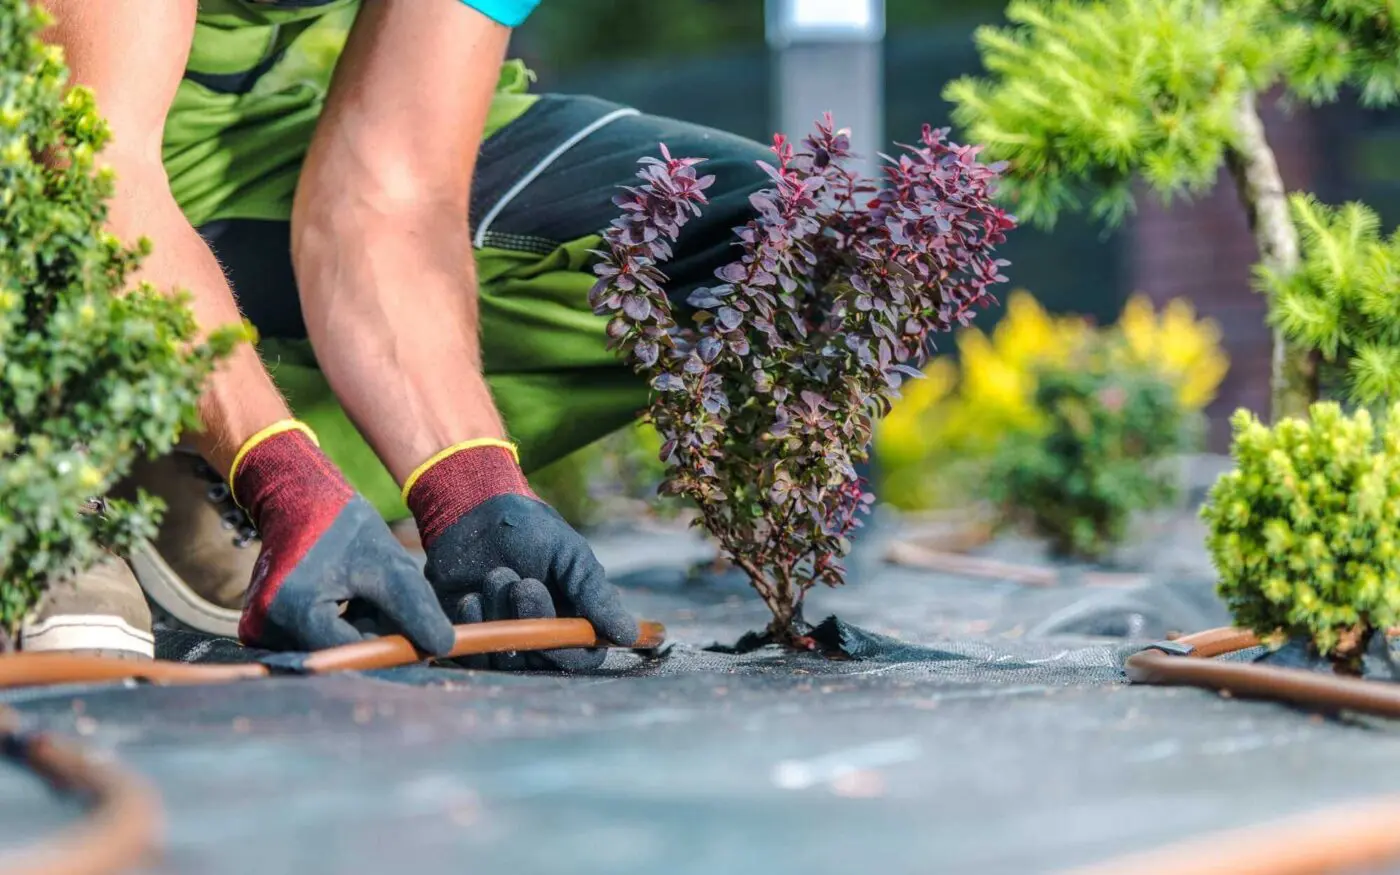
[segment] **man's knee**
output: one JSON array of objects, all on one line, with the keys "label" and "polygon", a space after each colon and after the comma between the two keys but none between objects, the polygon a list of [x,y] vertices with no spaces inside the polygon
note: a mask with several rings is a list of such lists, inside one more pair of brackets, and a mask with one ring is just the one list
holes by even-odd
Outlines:
[{"label": "man's knee", "polygon": [[[668,291],[674,303],[681,305],[694,289],[716,282],[714,271],[736,257],[734,230],[754,217],[751,195],[772,185],[772,180],[759,168],[758,161],[774,162],[772,150],[748,138],[674,119],[645,116],[620,134],[630,137],[631,158],[626,177],[614,186],[636,183],[637,160],[645,156],[656,157],[663,142],[673,157],[704,159],[696,170],[703,175],[714,175],[715,181],[706,191],[707,205],[682,229],[672,261],[663,267],[671,281]],[[617,207],[612,207],[610,219],[618,215]]]}]

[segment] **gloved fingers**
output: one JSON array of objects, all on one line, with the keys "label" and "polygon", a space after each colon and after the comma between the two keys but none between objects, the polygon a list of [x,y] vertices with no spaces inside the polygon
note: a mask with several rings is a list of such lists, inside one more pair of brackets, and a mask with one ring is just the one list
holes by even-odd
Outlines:
[{"label": "gloved fingers", "polygon": [[300,648],[311,651],[349,644],[364,640],[367,636],[342,617],[337,603],[326,601],[312,604],[298,621],[291,624],[277,623],[285,628],[296,629],[295,637]]},{"label": "gloved fingers", "polygon": [[[481,593],[470,592],[442,601],[442,605],[451,622],[458,625],[480,623],[485,619]],[[463,669],[476,670],[489,670],[492,662],[487,654],[455,658],[451,663]]]},{"label": "gloved fingers", "polygon": [[444,597],[441,601],[441,605],[452,623],[458,625],[481,623],[485,618],[481,594],[476,592],[469,592],[449,597]]},{"label": "gloved fingers", "polygon": [[450,652],[455,642],[455,634],[450,621],[431,586],[415,567],[395,568],[391,567],[392,572],[376,579],[360,596],[374,603],[387,619],[420,650],[432,655],[441,656]]},{"label": "gloved fingers", "polygon": [[[596,671],[606,659],[606,649],[580,649],[574,648],[531,653],[526,656],[526,666],[538,670],[576,672]],[[553,618],[557,616],[551,592],[542,582],[532,579],[519,580],[506,592],[512,603],[509,608],[515,616],[523,618]]]},{"label": "gloved fingers", "polygon": [[483,618],[487,621],[514,619],[510,612],[509,599],[505,597],[508,590],[520,581],[520,577],[513,569],[506,567],[497,567],[487,573],[482,585],[481,598],[483,609]]},{"label": "gloved fingers", "polygon": [[624,608],[620,591],[607,580],[606,572],[588,547],[584,544],[563,566],[555,568],[555,591],[563,593],[567,599],[574,615],[589,620],[601,638],[625,647],[634,645],[641,636],[638,621]]},{"label": "gloved fingers", "polygon": [[[520,615],[516,613],[513,593],[522,580],[512,569],[502,567],[494,569],[487,574],[483,587],[482,598],[485,620],[492,621],[532,618],[528,615]],[[523,654],[515,653],[498,653],[491,656],[492,667],[499,671],[517,671],[527,668],[526,660]]]}]

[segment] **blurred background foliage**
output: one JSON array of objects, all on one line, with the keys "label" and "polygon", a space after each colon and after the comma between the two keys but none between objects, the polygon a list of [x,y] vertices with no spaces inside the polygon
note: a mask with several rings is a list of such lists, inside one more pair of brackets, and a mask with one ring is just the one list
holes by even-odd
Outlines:
[{"label": "blurred background foliage", "polygon": [[[620,33],[646,34],[646,38],[627,42],[628,62],[683,59],[762,48],[764,39],[763,3],[758,0],[669,0],[659,3],[654,0],[577,0],[567,3],[544,3],[516,36],[516,49],[537,56],[531,59],[552,70],[563,72],[597,64],[603,58],[599,48],[613,44]],[[994,0],[886,0],[887,27],[892,34],[911,28],[938,27],[961,23],[979,23],[998,17],[1005,3]]]},{"label": "blurred background foliage", "polygon": [[[758,0],[588,0],[572,3],[544,3],[513,39],[512,54],[523,59],[538,75],[537,90],[594,94],[654,112],[729,130],[766,142],[772,136],[775,114],[770,86],[770,57],[764,41],[763,3]],[[978,25],[1002,21],[1002,0],[886,0],[885,91],[886,133],[889,140],[912,138],[924,122],[949,125],[950,106],[940,97],[943,83],[979,69],[971,34]],[[1039,298],[1053,311],[1078,313],[1098,321],[1111,321],[1121,309],[1127,263],[1119,240],[1077,217],[1070,217],[1052,232],[1020,230],[1006,250],[1016,276],[1035,278]],[[583,525],[599,522],[596,502],[569,500],[584,493],[581,477],[567,471],[602,464],[621,448],[618,438],[606,447],[590,449],[534,478],[550,499],[568,505],[570,518]],[[892,459],[875,490],[884,498],[903,487],[908,468]],[[945,379],[953,360],[941,360],[924,387]],[[918,438],[906,427],[903,452],[917,454]],[[997,307],[978,316],[981,326],[992,326],[1002,313]],[[618,34],[634,35],[620,52]],[[971,424],[956,426],[973,438]],[[941,343],[957,356],[950,337]],[[998,378],[990,375],[985,385],[992,387]],[[885,440],[882,451],[896,442]]]},{"label": "blurred background foliage", "polygon": [[1048,414],[1037,402],[1040,373],[1089,362],[1106,371],[1151,371],[1169,383],[1183,412],[1195,415],[1209,403],[1229,367],[1215,323],[1198,319],[1190,302],[1175,299],[1158,312],[1146,298],[1133,297],[1113,325],[1104,328],[1081,316],[1050,314],[1030,293],[1022,290],[1009,295],[1005,317],[990,331],[973,326],[956,335],[957,356],[937,357],[926,369],[927,378],[907,384],[903,398],[877,432],[876,448],[882,471],[880,498],[898,508],[915,511],[959,506],[982,492],[993,459],[1009,445],[1044,428]]},{"label": "blurred background foliage", "polygon": [[1095,562],[1107,559],[1126,538],[1135,514],[1168,505],[1180,494],[1179,468],[1171,461],[1199,446],[1203,417],[1182,402],[1182,385],[1162,369],[1120,354],[1125,339],[1120,335],[1105,343],[1083,344],[1068,361],[1042,365],[1035,371],[1033,403],[1037,423],[1031,430],[1011,430],[995,438],[996,453],[977,491],[995,507],[996,521],[1003,528],[1018,527],[1042,538],[1054,555]]},{"label": "blurred background foliage", "polygon": [[[1035,297],[1022,293],[978,316],[977,331],[942,340],[927,380],[917,382],[879,434],[881,497],[903,508],[939,507],[959,501],[959,469],[976,470],[990,458],[995,437],[1009,428],[1022,435],[1033,421],[1031,373],[1060,357],[1068,338],[1123,319],[1124,332],[1169,360],[1173,355],[1195,362],[1183,404],[1197,409],[1213,391],[1226,364],[1213,328],[1194,319],[1184,301],[1158,312],[1130,295],[1134,283],[1130,228],[1110,234],[1082,217],[1067,216],[1051,231],[1021,228],[1005,249],[1013,281],[1035,287]],[[511,55],[523,59],[539,76],[534,90],[593,94],[653,112],[698,122],[766,141],[772,134],[774,113],[762,0],[575,0],[545,3],[513,37]],[[892,140],[913,136],[921,123],[950,124],[950,105],[940,96],[946,82],[982,71],[971,35],[979,25],[1004,23],[1005,0],[886,0],[885,89],[886,137]],[[1400,136],[1400,113],[1365,110],[1352,100],[1318,110],[1316,124],[1330,160],[1321,163],[1312,187],[1323,201],[1367,200],[1388,227],[1400,221],[1400,166],[1393,159]],[[597,525],[613,513],[646,501],[657,473],[645,427],[626,431],[534,475],[537,487],[579,525]],[[341,17],[307,33],[297,48],[309,61],[338,51],[349,19]],[[299,76],[295,65],[287,65],[287,77]]]}]

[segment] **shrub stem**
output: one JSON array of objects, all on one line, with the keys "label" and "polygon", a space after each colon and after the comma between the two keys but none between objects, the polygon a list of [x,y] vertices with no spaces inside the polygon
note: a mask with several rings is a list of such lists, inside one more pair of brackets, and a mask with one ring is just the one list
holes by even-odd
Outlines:
[{"label": "shrub stem", "polygon": [[[1238,141],[1227,150],[1225,161],[1234,182],[1258,250],[1262,266],[1282,276],[1298,270],[1300,262],[1298,235],[1291,216],[1287,194],[1274,153],[1269,144],[1254,93],[1247,90],[1237,106],[1235,118]],[[1318,398],[1316,350],[1293,344],[1277,326],[1273,330],[1273,347],[1271,373],[1271,417],[1275,422],[1285,417],[1306,417],[1310,404]]]}]

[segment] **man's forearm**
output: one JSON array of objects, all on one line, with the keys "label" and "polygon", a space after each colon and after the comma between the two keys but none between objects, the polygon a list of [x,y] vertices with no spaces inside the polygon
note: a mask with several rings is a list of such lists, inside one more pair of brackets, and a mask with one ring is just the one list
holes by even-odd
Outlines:
[{"label": "man's forearm", "polygon": [[467,230],[472,176],[510,30],[458,0],[416,0],[402,3],[365,1],[348,38],[301,173],[292,215],[293,257],[305,321],[322,370],[350,417],[400,483],[442,449],[473,438],[503,438],[503,427],[482,374],[473,253]]},{"label": "man's forearm", "polygon": [[[212,253],[183,216],[171,192],[162,162],[161,144],[167,113],[182,77],[196,23],[196,0],[170,0],[159,5],[137,0],[45,0],[54,21],[43,37],[64,50],[74,83],[93,88],[113,137],[99,159],[116,171],[116,192],[110,203],[109,228],[120,240],[131,241],[145,235],[154,242],[154,251],[138,275],[162,291],[184,288],[191,293],[193,313],[201,330],[209,331],[241,320],[227,282]],[[239,445],[258,430],[287,415],[286,407],[250,345],[245,345],[211,377],[200,405],[204,429],[194,440],[209,462],[226,475]]]},{"label": "man's forearm", "polygon": [[[190,306],[202,333],[240,322],[242,318],[227,281],[213,253],[181,213],[168,188],[164,174],[159,167],[145,168],[134,163],[116,166],[118,190],[112,204],[108,227],[121,239],[133,240],[143,235],[156,242],[151,256],[144,262],[138,277],[165,291],[184,289],[191,294]],[[238,448],[260,429],[290,415],[284,400],[268,376],[252,344],[241,344],[229,360],[222,363],[207,383],[200,404],[203,431],[191,437],[203,456],[226,477]]]},{"label": "man's forearm", "polygon": [[396,479],[402,483],[421,463],[445,447],[474,438],[504,438],[504,428],[482,373],[474,260],[465,216],[451,205],[416,203],[395,209],[342,202],[332,206],[308,206],[297,215],[294,256],[304,315],[318,362],[349,415]]}]

